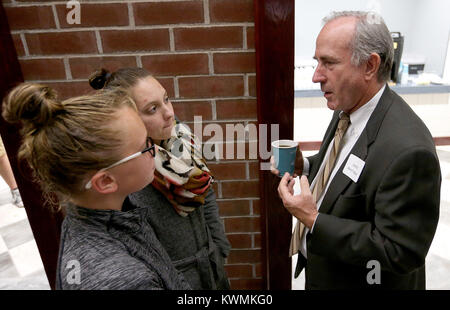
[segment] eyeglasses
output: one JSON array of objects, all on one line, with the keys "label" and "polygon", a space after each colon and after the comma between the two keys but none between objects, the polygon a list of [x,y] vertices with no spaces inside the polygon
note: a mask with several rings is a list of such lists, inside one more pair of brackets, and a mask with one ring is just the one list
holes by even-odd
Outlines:
[{"label": "eyeglasses", "polygon": [[[124,163],[138,157],[143,154],[149,151],[153,158],[154,156],[155,158],[155,145],[150,137],[148,137],[146,141],[146,148],[143,150],[139,152],[133,154],[116,162],[105,168],[100,169],[98,172],[104,171]],[[92,179],[85,185],[85,189],[90,189],[92,186]]]}]

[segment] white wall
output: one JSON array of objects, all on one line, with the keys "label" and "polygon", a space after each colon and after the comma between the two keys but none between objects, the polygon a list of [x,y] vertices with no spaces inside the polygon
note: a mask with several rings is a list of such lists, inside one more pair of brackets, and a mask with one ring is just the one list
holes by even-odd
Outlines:
[{"label": "white wall", "polygon": [[425,55],[426,71],[435,73],[442,76],[447,52],[448,40],[450,32],[450,1],[446,0],[422,0],[418,2],[416,15],[417,21],[412,24],[412,39],[410,43],[408,52],[415,53],[419,55]]},{"label": "white wall", "polygon": [[328,0],[295,0],[295,64],[312,60],[315,48],[315,40],[322,26],[322,18],[328,15],[331,11],[350,10],[378,11],[384,19],[390,31],[400,31],[405,37],[405,44],[403,54],[404,58],[411,59],[423,59],[425,63],[425,71],[432,72],[442,75],[444,66],[450,29],[450,1],[446,0],[344,0],[338,1]]}]

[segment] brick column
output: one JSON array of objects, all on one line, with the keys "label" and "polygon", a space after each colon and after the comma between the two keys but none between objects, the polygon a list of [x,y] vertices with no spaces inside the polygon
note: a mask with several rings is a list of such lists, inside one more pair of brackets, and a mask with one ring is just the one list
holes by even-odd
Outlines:
[{"label": "brick column", "polygon": [[[66,16],[70,9],[66,9],[66,1],[39,1],[15,0],[4,3],[25,81],[44,83],[56,89],[62,99],[91,92],[87,79],[89,74],[101,66],[113,71],[121,67],[142,66],[149,70],[167,90],[178,118],[193,127],[194,116],[201,116],[205,125],[218,124],[226,133],[227,125],[241,124],[246,126],[257,122],[253,0],[123,1],[81,1],[81,24],[67,24]],[[261,289],[263,282],[261,271],[261,231],[259,199],[258,159],[250,156],[248,150],[257,140],[250,141],[249,137],[228,139],[224,136],[216,143],[226,149],[226,145],[234,147],[236,156],[240,144],[246,147],[244,158],[227,158],[222,154],[210,160],[209,164],[216,178],[215,189],[227,235],[233,248],[225,265],[234,289]],[[202,140],[206,143],[211,137],[203,135]]]}]

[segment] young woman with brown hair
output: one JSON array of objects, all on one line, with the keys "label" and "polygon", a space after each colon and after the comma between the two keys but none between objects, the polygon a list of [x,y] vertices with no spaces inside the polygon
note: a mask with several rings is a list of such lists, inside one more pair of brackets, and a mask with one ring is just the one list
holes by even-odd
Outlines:
[{"label": "young woman with brown hair", "polygon": [[155,159],[155,180],[143,189],[128,196],[132,202],[140,206],[152,205],[149,220],[158,238],[170,256],[175,267],[182,272],[193,289],[229,289],[229,284],[224,267],[224,262],[230,251],[230,245],[226,237],[222,223],[219,217],[218,207],[212,185],[213,177],[202,156],[201,145],[186,125],[176,121],[172,105],[165,89],[148,71],[142,68],[124,68],[110,74],[105,68],[91,75],[90,84],[95,89],[109,89],[124,88],[135,101],[140,116],[146,127],[148,136],[152,138],[158,146]]}]

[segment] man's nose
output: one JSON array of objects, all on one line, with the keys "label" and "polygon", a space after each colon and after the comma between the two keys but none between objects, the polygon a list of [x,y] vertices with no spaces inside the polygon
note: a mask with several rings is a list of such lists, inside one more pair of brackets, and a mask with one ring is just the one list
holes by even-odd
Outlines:
[{"label": "man's nose", "polygon": [[326,77],[325,76],[322,72],[320,66],[318,65],[315,70],[312,79],[313,83],[322,83],[326,81]]}]

